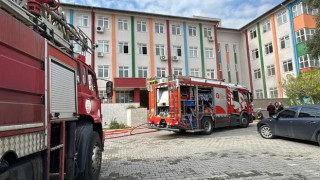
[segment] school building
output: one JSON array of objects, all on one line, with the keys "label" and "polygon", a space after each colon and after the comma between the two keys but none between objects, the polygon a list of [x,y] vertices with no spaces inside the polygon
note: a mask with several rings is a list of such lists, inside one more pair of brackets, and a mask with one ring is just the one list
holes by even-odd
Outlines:
[{"label": "school building", "polygon": [[[138,102],[143,106],[147,106],[148,100],[146,85],[146,78],[155,77],[166,77],[170,75],[186,75],[217,79],[222,79],[226,82],[244,85],[254,94],[254,99],[264,99],[285,98],[286,96],[281,84],[288,74],[296,76],[304,71],[319,67],[319,59],[313,59],[306,53],[306,41],[311,38],[315,31],[316,25],[313,14],[319,13],[317,9],[312,9],[306,5],[305,1],[299,0],[284,0],[284,1],[239,29],[224,28],[220,26],[222,20],[218,18],[213,18],[194,16],[189,18],[184,17],[150,13],[68,4],[61,5],[68,22],[86,33],[98,47],[93,55],[87,54],[87,63],[94,67],[99,79],[98,83],[100,96],[105,95],[105,80],[114,81],[114,95],[112,99],[112,103],[123,103]],[[80,51],[76,44],[74,51]]]}]

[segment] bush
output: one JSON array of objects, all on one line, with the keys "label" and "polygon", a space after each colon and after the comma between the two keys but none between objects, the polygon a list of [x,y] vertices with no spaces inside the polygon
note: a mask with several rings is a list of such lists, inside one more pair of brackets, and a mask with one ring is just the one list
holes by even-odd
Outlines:
[{"label": "bush", "polygon": [[112,120],[110,124],[110,129],[122,129],[126,128],[125,124],[121,123],[119,123],[115,120]]}]

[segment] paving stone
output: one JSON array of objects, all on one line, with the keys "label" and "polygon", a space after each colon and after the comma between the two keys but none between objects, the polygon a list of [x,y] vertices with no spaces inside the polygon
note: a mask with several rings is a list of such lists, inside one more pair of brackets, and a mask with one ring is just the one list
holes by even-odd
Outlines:
[{"label": "paving stone", "polygon": [[[319,148],[316,143],[280,138],[268,140],[261,137],[256,130],[256,124],[252,124],[247,128],[225,128],[216,130],[211,135],[187,134],[181,135],[166,131],[159,131],[112,138],[106,140],[101,172],[101,179],[147,179],[165,180],[170,179],[193,180],[197,179],[201,180],[205,179],[210,180],[226,180],[230,179],[243,180],[276,179],[275,180],[301,179],[312,180],[319,179],[320,175],[320,157]],[[140,132],[147,131],[140,128]]]}]

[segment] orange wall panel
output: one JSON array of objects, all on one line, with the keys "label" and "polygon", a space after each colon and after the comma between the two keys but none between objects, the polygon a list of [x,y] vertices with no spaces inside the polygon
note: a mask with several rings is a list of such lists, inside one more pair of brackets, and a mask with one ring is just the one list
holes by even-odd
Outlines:
[{"label": "orange wall panel", "polygon": [[294,31],[297,31],[303,28],[310,28],[315,29],[316,27],[316,22],[313,15],[305,14],[299,16],[295,18],[294,19]]}]

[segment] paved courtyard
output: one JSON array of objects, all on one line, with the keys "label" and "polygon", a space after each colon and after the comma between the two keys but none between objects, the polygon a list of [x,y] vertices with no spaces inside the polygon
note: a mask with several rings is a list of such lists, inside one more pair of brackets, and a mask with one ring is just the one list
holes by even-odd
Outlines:
[{"label": "paved courtyard", "polygon": [[199,179],[216,180],[235,179],[239,180],[250,179],[255,180],[259,179],[310,180],[315,180],[320,179],[320,148],[316,143],[279,138],[270,140],[263,139],[256,131],[256,124],[252,124],[247,128],[228,128],[215,130],[211,135],[205,135],[189,134],[179,135],[172,132],[164,131],[160,131],[148,133],[140,133],[135,135],[106,139],[101,172],[101,180],[121,179],[126,180],[151,179],[164,180],[174,180],[178,179],[191,180]]}]

